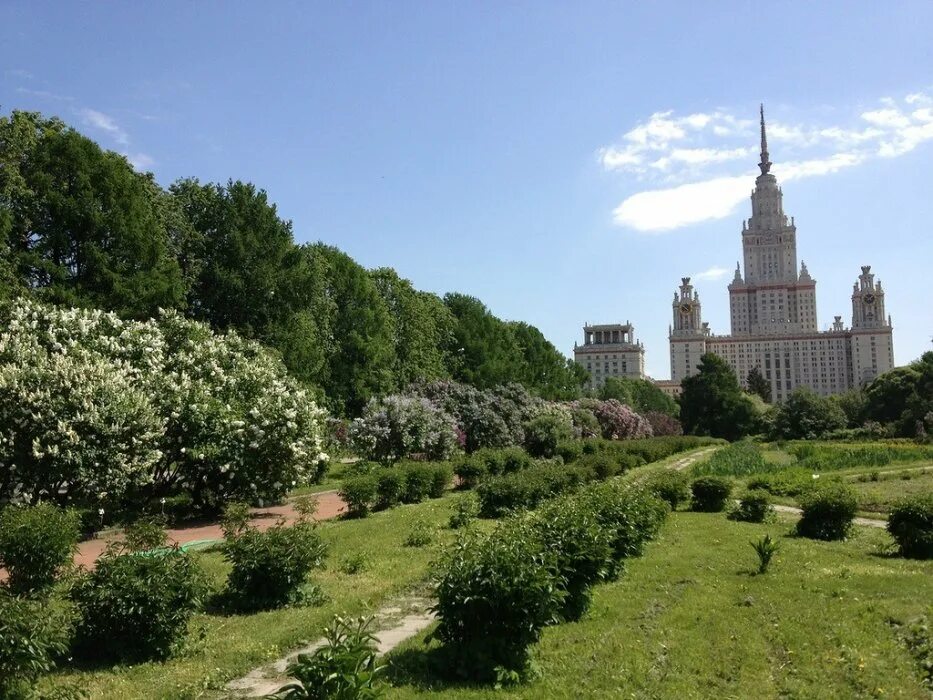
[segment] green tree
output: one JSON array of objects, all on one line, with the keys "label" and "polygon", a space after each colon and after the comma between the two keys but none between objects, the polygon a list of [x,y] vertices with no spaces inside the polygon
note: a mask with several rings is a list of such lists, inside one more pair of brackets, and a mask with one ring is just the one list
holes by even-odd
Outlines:
[{"label": "green tree", "polygon": [[190,290],[188,304],[191,315],[221,330],[234,329],[252,338],[268,339],[273,326],[287,311],[278,300],[285,282],[290,280],[289,267],[297,263],[292,236],[291,223],[278,217],[275,205],[269,202],[266,193],[249,183],[230,181],[225,185],[200,183],[195,179],[182,179],[173,184],[170,191],[193,228],[193,234],[186,239],[185,266],[189,274],[197,275]]},{"label": "green tree", "polygon": [[408,280],[402,279],[392,268],[380,268],[370,273],[392,319],[395,360],[393,371],[397,386],[404,387],[416,381],[425,380],[429,381],[448,377],[447,356],[453,341],[454,318],[450,311],[436,295],[416,290]]},{"label": "green tree", "polygon": [[933,378],[933,352],[927,352],[919,359],[907,366],[894,369],[879,376],[865,388],[866,402],[865,412],[868,419],[891,425],[903,436],[915,436],[918,431],[918,424],[925,433],[933,426]]},{"label": "green tree", "polygon": [[371,398],[389,393],[397,388],[393,369],[396,364],[392,317],[374,281],[367,271],[339,249],[319,244],[310,247],[314,254],[322,257],[328,266],[326,295],[337,301],[330,326],[333,334],[333,346],[328,356],[326,377],[323,385],[328,398],[336,409],[357,415]]},{"label": "green tree", "polygon": [[586,374],[578,364],[568,359],[553,346],[537,328],[523,322],[508,322],[506,326],[511,332],[520,351],[519,364],[516,368],[519,374],[512,377],[512,381],[518,381],[547,399],[572,399],[578,397],[587,378]]},{"label": "green tree", "polygon": [[757,394],[765,403],[771,403],[771,384],[762,374],[759,367],[757,366],[750,370],[747,376],[746,383],[747,391],[751,394]]},{"label": "green tree", "polygon": [[777,409],[772,428],[773,435],[777,438],[792,439],[818,439],[835,430],[846,428],[846,416],[836,401],[820,396],[807,387],[797,387]]},{"label": "green tree", "polygon": [[686,433],[724,438],[730,440],[739,439],[755,431],[758,426],[756,411],[750,398],[742,392],[735,375],[730,366],[721,358],[710,352],[701,357],[697,373],[682,380],[681,408],[680,417]]},{"label": "green tree", "polygon": [[674,417],[679,414],[679,408],[675,400],[666,394],[650,380],[625,377],[608,377],[599,391],[599,398],[605,400],[614,399],[629,406],[638,413],[659,412]]},{"label": "green tree", "polygon": [[0,121],[0,205],[7,211],[0,226],[5,229],[9,260],[24,283],[43,299],[57,303],[105,308],[130,316],[150,316],[160,307],[176,307],[184,302],[183,280],[173,253],[151,177],[136,173],[123,156],[101,149],[97,144],[55,120],[46,120],[37,114],[16,112]]},{"label": "green tree", "polygon": [[455,318],[454,339],[451,362],[451,371],[455,379],[480,388],[488,388],[513,381],[521,381],[521,351],[514,335],[503,322],[492,314],[482,302],[473,297],[456,293],[449,293],[444,298],[444,302]]},{"label": "green tree", "polygon": [[846,417],[848,428],[856,428],[860,426],[865,422],[867,406],[867,398],[864,391],[860,388],[856,388],[829,398],[842,410]]}]

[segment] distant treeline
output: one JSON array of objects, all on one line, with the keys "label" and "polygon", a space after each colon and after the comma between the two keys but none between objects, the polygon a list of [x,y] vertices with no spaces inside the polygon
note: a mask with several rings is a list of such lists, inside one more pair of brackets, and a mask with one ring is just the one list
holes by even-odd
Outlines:
[{"label": "distant treeline", "polygon": [[266,193],[249,182],[201,183],[195,178],[180,179],[164,190],[150,174],[137,173],[123,156],[102,148],[58,119],[15,110],[0,119],[0,299],[24,293],[53,304],[106,309],[128,318],[145,319],[164,309],[176,309],[221,331],[232,330],[277,349],[293,376],[319,391],[334,412],[356,415],[370,398],[402,389],[419,380],[453,379],[483,388],[515,381],[544,398],[573,398],[579,394],[587,373],[567,359],[533,325],[496,318],[477,298],[455,293],[440,296],[417,290],[391,268],[367,270],[334,246],[295,243],[291,222],[281,219]]}]

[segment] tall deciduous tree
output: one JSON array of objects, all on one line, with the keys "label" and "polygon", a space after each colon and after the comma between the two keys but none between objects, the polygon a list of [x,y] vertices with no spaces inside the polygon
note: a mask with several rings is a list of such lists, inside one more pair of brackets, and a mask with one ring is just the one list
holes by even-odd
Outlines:
[{"label": "tall deciduous tree", "polygon": [[658,412],[674,417],[679,414],[679,408],[675,400],[666,394],[652,382],[648,380],[625,377],[608,377],[599,391],[599,397],[604,400],[615,399],[629,406],[639,413]]},{"label": "tall deciduous tree", "polygon": [[844,428],[847,422],[845,414],[835,401],[820,396],[807,387],[797,387],[778,408],[774,420],[772,431],[775,437],[787,439],[818,439],[830,432]]},{"label": "tall deciduous tree", "polygon": [[45,120],[37,114],[14,112],[10,118],[0,119],[0,199],[7,212],[1,225],[5,229],[10,261],[25,284],[43,298],[56,303],[101,307],[132,316],[149,316],[160,307],[174,307],[183,303],[184,289],[179,267],[173,254],[151,177],[136,173],[123,156],[102,150],[97,144],[54,120]]},{"label": "tall deciduous tree", "polygon": [[757,416],[751,400],[742,391],[731,367],[721,358],[710,352],[701,357],[697,373],[682,380],[681,409],[680,416],[686,433],[705,435],[735,440],[754,432],[757,427]]},{"label": "tall deciduous tree", "polygon": [[399,387],[404,387],[416,381],[429,381],[448,377],[447,357],[453,341],[454,318],[450,311],[436,295],[415,290],[410,281],[403,279],[391,268],[380,268],[370,273],[391,317],[395,357],[394,374]]},{"label": "tall deciduous tree", "polygon": [[370,398],[389,393],[398,387],[393,371],[395,363],[395,350],[391,315],[376,285],[366,270],[338,249],[317,243],[310,249],[325,260],[328,267],[326,295],[335,300],[335,310],[331,325],[334,343],[327,362],[327,376],[323,383],[327,396],[336,408],[357,415]]},{"label": "tall deciduous tree", "polygon": [[269,202],[266,193],[249,183],[230,181],[225,185],[200,183],[195,179],[185,179],[172,184],[170,191],[193,228],[193,234],[185,240],[185,265],[189,275],[197,275],[189,294],[189,308],[192,315],[219,329],[236,329],[247,336],[266,339],[283,309],[278,297],[289,274],[289,266],[296,263],[290,222],[279,218],[274,204]]},{"label": "tall deciduous tree", "polygon": [[771,403],[771,385],[762,374],[759,367],[756,366],[749,371],[746,381],[747,392],[758,395],[764,402]]}]

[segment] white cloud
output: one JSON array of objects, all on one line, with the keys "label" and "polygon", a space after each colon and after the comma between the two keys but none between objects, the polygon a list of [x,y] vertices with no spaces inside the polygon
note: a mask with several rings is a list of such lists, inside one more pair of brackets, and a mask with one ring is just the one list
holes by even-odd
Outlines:
[{"label": "white cloud", "polygon": [[20,87],[16,88],[16,93],[24,94],[45,99],[64,101],[72,101],[75,99],[69,96],[56,94],[49,91],[41,90],[35,90]]},{"label": "white cloud", "polygon": [[79,111],[84,123],[107,133],[119,144],[125,146],[129,144],[129,138],[126,132],[119,126],[114,118],[99,111],[88,108],[84,108]]},{"label": "white cloud", "polygon": [[146,170],[155,164],[155,160],[147,154],[143,153],[137,153],[135,154],[125,154],[128,160],[133,166],[136,169],[142,171]]},{"label": "white cloud", "polygon": [[623,201],[613,212],[613,219],[616,224],[633,228],[643,232],[661,232],[712,219],[718,219],[729,215],[749,194],[749,175],[725,177],[668,188],[637,193]]},{"label": "white cloud", "polygon": [[25,69],[18,69],[7,69],[3,72],[8,76],[20,79],[27,80],[31,80],[35,77],[33,73]]},{"label": "white cloud", "polygon": [[[708,113],[695,113],[679,118],[673,111],[657,112],[624,134],[621,142],[599,150],[600,163],[608,171],[636,177],[629,181],[644,189],[628,196],[612,211],[615,224],[644,232],[661,232],[731,215],[752,189],[755,172],[749,167],[757,161],[757,121],[740,119],[722,109]],[[933,141],[933,91],[919,91],[906,96],[900,101],[886,96],[877,100],[878,108],[852,112],[849,119],[836,124],[803,123],[775,120],[767,125],[773,171],[782,182],[828,175],[883,157],[895,157],[911,152],[927,141]],[[748,159],[747,165],[736,171],[735,162]]]},{"label": "white cloud", "polygon": [[864,112],[861,116],[864,120],[882,127],[897,128],[904,128],[910,126],[910,119],[897,109],[888,108],[874,111]]},{"label": "white cloud", "polygon": [[707,281],[713,281],[721,279],[730,274],[730,270],[726,268],[715,266],[713,266],[702,272],[696,273],[692,276],[694,280]]}]

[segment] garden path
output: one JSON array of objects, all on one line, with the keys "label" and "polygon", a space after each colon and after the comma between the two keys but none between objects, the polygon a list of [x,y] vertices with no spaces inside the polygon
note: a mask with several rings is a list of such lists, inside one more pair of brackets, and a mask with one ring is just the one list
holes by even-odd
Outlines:
[{"label": "garden path", "polygon": [[[386,654],[404,641],[426,628],[435,620],[435,615],[429,610],[434,601],[421,596],[407,596],[392,600],[375,614],[376,638],[377,651],[380,656]],[[311,654],[326,642],[321,638],[271,663],[255,669],[246,675],[227,684],[226,689],[234,693],[234,697],[262,697],[273,693],[288,683],[287,668],[290,662],[302,654]]]},{"label": "garden path", "polygon": [[[219,521],[168,529],[167,534],[170,542],[175,542],[181,545],[222,539],[223,535]],[[283,518],[287,522],[293,522],[299,517],[291,501],[281,505],[252,509],[251,524],[261,530],[267,529]],[[80,543],[75,558],[75,563],[92,569],[95,562],[102,554],[109,543],[120,539],[120,535],[116,534],[110,537],[95,538]],[[319,505],[313,519],[324,520],[333,518],[345,511],[345,504],[335,490],[313,494]]]},{"label": "garden path", "polygon": [[[857,517],[853,519],[853,524],[872,527],[883,529],[887,528],[887,521],[879,519]],[[774,509],[779,512],[794,514],[799,516],[803,513],[800,508],[790,506],[774,504]]]}]

